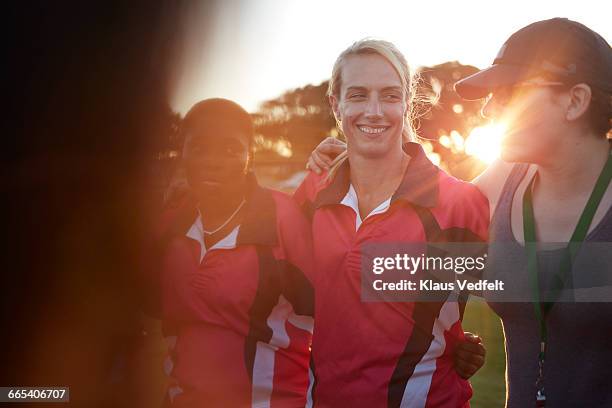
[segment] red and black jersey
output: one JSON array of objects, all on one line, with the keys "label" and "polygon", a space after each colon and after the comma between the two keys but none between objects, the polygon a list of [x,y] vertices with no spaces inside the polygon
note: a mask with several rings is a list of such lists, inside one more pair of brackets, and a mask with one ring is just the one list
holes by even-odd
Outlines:
[{"label": "red and black jersey", "polygon": [[162,267],[162,316],[166,333],[173,341],[171,355],[166,367],[173,381],[168,393],[173,406],[219,406],[288,407],[305,406],[309,378],[308,369],[313,309],[313,289],[305,274],[310,273],[312,258],[310,226],[294,201],[284,194],[259,187],[253,177],[250,181],[244,218],[237,228],[211,248],[205,248],[201,227],[201,219],[194,201],[189,200],[164,214],[160,237],[163,254]]},{"label": "red and black jersey", "polygon": [[313,280],[317,300],[312,352],[314,379],[309,395],[309,404],[324,407],[467,407],[472,393],[469,383],[454,371],[452,354],[456,343],[464,338],[461,323],[464,303],[448,300],[436,302],[361,302],[361,246],[366,243],[403,242],[480,242],[486,239],[489,215],[487,200],[473,185],[457,180],[439,169],[428,160],[420,145],[408,142],[404,148],[411,158],[399,187],[390,199],[361,222],[354,192],[350,183],[349,161],[343,162],[332,181],[311,172],[295,194],[297,200],[312,219],[315,260]]}]

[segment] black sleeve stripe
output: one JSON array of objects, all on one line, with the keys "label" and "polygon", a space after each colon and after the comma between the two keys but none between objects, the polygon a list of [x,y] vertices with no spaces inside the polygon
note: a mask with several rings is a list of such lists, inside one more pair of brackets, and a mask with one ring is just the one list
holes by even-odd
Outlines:
[{"label": "black sleeve stripe", "polygon": [[438,242],[440,238],[442,232],[439,224],[429,209],[419,206],[413,205],[413,209],[417,214],[421,222],[425,232],[427,242]]},{"label": "black sleeve stripe", "polygon": [[314,215],[315,210],[315,206],[313,202],[307,199],[304,202],[301,206],[302,213],[303,213],[310,222],[312,222]]},{"label": "black sleeve stripe", "polygon": [[248,335],[245,342],[245,362],[250,379],[252,378],[256,349],[258,341],[269,342],[273,334],[272,330],[267,324],[267,320],[272,310],[278,302],[281,291],[280,269],[277,261],[274,257],[271,248],[267,246],[256,246],[257,250],[259,265],[258,287],[253,303],[249,311],[250,322]]},{"label": "black sleeve stripe", "polygon": [[485,242],[482,238],[468,228],[453,227],[447,229],[441,230],[440,235],[440,239],[444,242]]},{"label": "black sleeve stripe", "polygon": [[281,266],[282,273],[281,277],[282,285],[282,293],[287,300],[292,304],[294,311],[297,315],[309,316],[314,317],[314,288],[303,272],[297,267],[291,263],[283,260],[279,262]]},{"label": "black sleeve stripe", "polygon": [[278,303],[281,294],[291,303],[296,315],[314,316],[314,290],[310,282],[299,268],[284,260],[278,260],[274,257],[272,248],[268,246],[256,246],[259,265],[258,285],[255,297],[249,312],[249,332],[245,342],[245,362],[251,381],[257,345],[258,341],[267,343],[271,341],[273,333],[272,329],[267,325],[267,320],[273,309]]},{"label": "black sleeve stripe", "polygon": [[428,350],[434,337],[432,333],[435,320],[438,316],[444,302],[419,302],[415,304],[413,314],[415,323],[413,332],[406,344],[405,348],[400,357],[390,380],[388,391],[388,408],[400,407],[403,396],[408,380],[413,374],[415,368]]},{"label": "black sleeve stripe", "polygon": [[454,227],[442,229],[434,216],[429,209],[422,207],[413,205],[413,208],[417,214],[424,228],[426,236],[427,242],[486,242],[474,232],[468,228]]},{"label": "black sleeve stripe", "polygon": [[[468,228],[453,227],[446,229],[442,229],[430,210],[426,208],[417,206],[412,206],[419,217],[424,228],[427,242],[466,242],[475,243],[480,242],[486,245],[486,241]],[[459,295],[460,318],[462,319],[466,304],[469,297],[469,292],[464,291]],[[430,246],[428,249],[428,256],[444,255],[444,252],[437,254],[438,249]],[[478,277],[473,274],[468,275],[472,277]],[[485,247],[482,249],[486,251]]]},{"label": "black sleeve stripe", "polygon": [[460,293],[458,300],[459,310],[460,316],[459,318],[462,322],[464,314],[467,302],[469,298],[470,292],[466,290],[465,290]]}]

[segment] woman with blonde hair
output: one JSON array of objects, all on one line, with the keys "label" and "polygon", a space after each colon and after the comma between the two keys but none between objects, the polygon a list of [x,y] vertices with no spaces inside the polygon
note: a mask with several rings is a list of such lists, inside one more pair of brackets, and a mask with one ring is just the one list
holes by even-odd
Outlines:
[{"label": "woman with blonde hair", "polygon": [[[310,173],[296,192],[295,197],[312,219],[315,261],[314,275],[311,280],[315,288],[315,326],[312,348],[313,380],[310,387],[309,400],[318,406],[388,407],[468,407],[472,391],[469,384],[454,367],[454,352],[465,339],[460,325],[464,306],[450,295],[437,302],[362,302],[361,280],[362,246],[366,244],[419,243],[434,241],[484,241],[488,226],[488,208],[486,199],[473,186],[450,177],[430,162],[419,144],[413,142],[410,117],[414,109],[414,84],[405,58],[392,43],[367,39],[357,42],[340,54],[334,66],[329,87],[329,101],[339,126],[347,141],[346,153],[328,174]],[[467,370],[471,373],[482,365],[484,352],[480,345],[467,343],[477,348],[475,364]]]}]

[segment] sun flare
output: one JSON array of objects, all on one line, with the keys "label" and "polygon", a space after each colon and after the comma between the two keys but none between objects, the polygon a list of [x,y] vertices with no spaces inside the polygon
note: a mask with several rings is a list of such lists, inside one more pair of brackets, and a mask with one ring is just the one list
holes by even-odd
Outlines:
[{"label": "sun flare", "polygon": [[465,142],[465,152],[469,155],[473,156],[488,164],[500,157],[501,145],[505,130],[505,126],[501,124],[490,124],[472,129]]}]

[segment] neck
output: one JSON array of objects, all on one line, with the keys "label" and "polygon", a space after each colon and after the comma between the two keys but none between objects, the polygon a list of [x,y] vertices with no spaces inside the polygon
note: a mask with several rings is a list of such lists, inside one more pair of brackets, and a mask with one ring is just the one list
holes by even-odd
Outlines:
[{"label": "neck", "polygon": [[404,153],[403,149],[399,148],[391,151],[388,155],[378,158],[371,158],[355,155],[348,154],[350,165],[350,180],[358,195],[358,196],[383,194],[388,195],[389,191],[395,191],[401,180],[411,157]]},{"label": "neck", "polygon": [[224,223],[236,210],[240,206],[244,199],[244,194],[230,194],[226,195],[214,195],[214,199],[201,197],[198,207],[202,215],[202,219],[206,229],[213,229]]},{"label": "neck", "polygon": [[609,156],[609,141],[604,138],[598,138],[594,135],[582,135],[579,139],[565,144],[559,143],[554,152],[545,161],[537,164],[539,180],[538,189],[554,197],[562,198],[570,196],[575,196],[577,192],[586,191],[591,191]]}]

